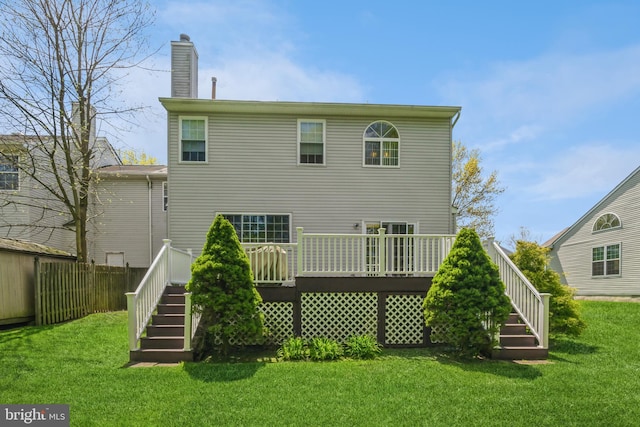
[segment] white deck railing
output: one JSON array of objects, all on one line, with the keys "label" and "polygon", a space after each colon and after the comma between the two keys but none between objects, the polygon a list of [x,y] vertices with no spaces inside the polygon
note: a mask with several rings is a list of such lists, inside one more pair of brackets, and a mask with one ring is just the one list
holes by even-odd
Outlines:
[{"label": "white deck railing", "polygon": [[[132,352],[138,348],[138,343],[161,298],[166,286],[170,284],[186,284],[191,277],[190,268],[193,257],[190,251],[184,251],[171,247],[171,240],[164,240],[164,244],[142,280],[136,291],[127,293],[129,347]],[[191,330],[195,331],[195,327],[189,324],[189,334],[191,337]],[[188,318],[191,323],[191,316],[185,316],[186,323]],[[185,327],[185,334],[188,328]]]},{"label": "white deck railing", "polygon": [[485,244],[485,248],[494,262],[499,268],[501,278],[506,287],[506,293],[510,298],[515,309],[528,327],[533,335],[535,335],[541,348],[548,349],[549,327],[549,301],[551,294],[538,292],[536,289],[515,265],[496,242],[490,240]]},{"label": "white deck railing", "polygon": [[452,247],[455,236],[449,235],[386,234],[384,229],[379,229],[377,234],[336,234],[304,233],[303,228],[297,228],[298,256],[296,264],[296,274],[300,276],[331,275],[343,276],[348,275],[379,276],[392,275],[432,275],[436,273],[440,265]]}]

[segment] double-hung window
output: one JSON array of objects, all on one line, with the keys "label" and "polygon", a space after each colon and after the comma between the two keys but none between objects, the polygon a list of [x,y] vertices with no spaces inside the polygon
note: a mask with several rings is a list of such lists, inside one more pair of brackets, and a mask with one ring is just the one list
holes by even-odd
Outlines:
[{"label": "double-hung window", "polygon": [[207,162],[207,119],[204,117],[181,117],[179,121],[180,149],[180,162]]},{"label": "double-hung window", "polygon": [[162,185],[163,201],[163,211],[165,211],[165,213],[168,209],[168,183],[167,181],[163,181]]},{"label": "double-hung window", "polygon": [[399,147],[400,139],[398,131],[394,125],[385,121],[376,121],[368,126],[364,132],[363,143],[364,160],[363,161],[364,166],[389,167],[399,167]]},{"label": "double-hung window", "polygon": [[299,164],[306,164],[325,165],[325,132],[326,124],[325,120],[316,120],[300,119],[298,122],[298,158]]},{"label": "double-hung window", "polygon": [[241,242],[250,243],[290,243],[290,225],[291,223],[289,214],[272,215],[258,214],[223,214],[223,217],[228,220],[234,227]]},{"label": "double-hung window", "polygon": [[17,155],[7,155],[0,153],[0,190],[19,190],[19,171],[17,165],[19,160]]},{"label": "double-hung window", "polygon": [[620,275],[620,261],[621,257],[620,244],[614,244],[602,246],[592,248],[592,276],[596,277]]}]

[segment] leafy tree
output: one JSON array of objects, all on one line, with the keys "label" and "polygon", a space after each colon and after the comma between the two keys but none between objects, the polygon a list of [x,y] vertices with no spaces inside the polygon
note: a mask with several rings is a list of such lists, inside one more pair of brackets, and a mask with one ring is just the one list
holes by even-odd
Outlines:
[{"label": "leafy tree", "polygon": [[131,149],[121,150],[119,154],[123,164],[126,165],[153,165],[157,164],[157,158],[149,155],[142,151],[138,151]]},{"label": "leafy tree", "polygon": [[257,309],[262,300],[253,283],[253,277],[248,258],[240,243],[235,230],[229,221],[218,215],[214,220],[208,232],[202,253],[191,266],[192,276],[186,288],[193,293],[192,301],[194,306],[203,313],[203,320],[208,327],[209,338],[219,338],[222,344],[221,353],[227,355],[233,339],[244,340],[260,339],[264,335],[263,316]]},{"label": "leafy tree", "polygon": [[[146,1],[131,0],[0,0],[0,121],[4,129],[16,134],[13,148],[21,160],[16,163],[22,180],[33,184],[32,194],[44,195],[37,198],[3,197],[2,206],[12,205],[17,210],[24,208],[41,210],[43,218],[63,218],[56,227],[74,230],[76,251],[79,262],[87,260],[87,230],[93,166],[100,156],[100,140],[94,136],[98,114],[127,119],[136,109],[118,104],[117,87],[127,70],[137,66],[147,46],[146,29],[153,23],[154,15]],[[29,134],[20,141],[21,134]],[[44,220],[41,226],[50,226]]]},{"label": "leafy tree", "polygon": [[581,318],[578,302],[574,300],[575,289],[562,284],[558,273],[549,268],[549,248],[541,247],[538,243],[519,240],[516,243],[516,250],[510,257],[515,264],[538,291],[551,294],[550,303],[550,322],[549,329],[551,334],[574,336],[580,335],[587,325]]},{"label": "leafy tree", "polygon": [[496,342],[495,337],[500,327],[506,320],[511,310],[510,300],[505,294],[505,287],[500,278],[498,268],[491,260],[483,248],[477,233],[471,229],[461,229],[450,252],[443,262],[434,278],[423,304],[426,325],[432,327],[432,340],[452,345],[460,354],[466,356],[489,355]]},{"label": "leafy tree", "polygon": [[458,209],[457,220],[459,228],[473,228],[483,238],[492,237],[494,233],[494,222],[493,218],[497,213],[498,209],[495,204],[495,198],[504,192],[505,188],[501,186],[498,180],[496,170],[485,177],[481,162],[480,153],[478,149],[469,150],[459,141],[453,143],[452,152],[452,205]]}]

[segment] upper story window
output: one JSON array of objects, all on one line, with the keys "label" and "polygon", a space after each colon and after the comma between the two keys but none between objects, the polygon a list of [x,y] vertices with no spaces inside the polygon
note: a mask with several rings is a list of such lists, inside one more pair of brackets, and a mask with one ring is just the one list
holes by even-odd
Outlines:
[{"label": "upper story window", "polygon": [[612,213],[608,213],[599,217],[594,224],[593,229],[594,232],[617,228],[621,228],[621,223],[619,217]]},{"label": "upper story window", "polygon": [[399,166],[399,147],[400,139],[398,131],[393,124],[385,121],[376,121],[368,126],[364,133],[364,166],[395,167]]},{"label": "upper story window", "polygon": [[207,119],[204,117],[181,117],[179,133],[180,137],[180,162],[207,162]]},{"label": "upper story window", "polygon": [[326,122],[323,120],[312,120],[300,119],[298,122],[298,142],[299,164],[310,164],[325,165],[325,132]]},{"label": "upper story window", "polygon": [[18,162],[18,155],[7,155],[0,153],[0,190],[19,190],[19,171],[17,166]]},{"label": "upper story window", "polygon": [[234,227],[241,242],[254,243],[256,242],[261,243],[290,243],[290,225],[291,223],[289,214],[274,215],[256,214],[223,214],[224,218],[228,220]]},{"label": "upper story window", "polygon": [[167,181],[163,181],[162,185],[163,203],[163,211],[167,211],[168,209],[168,183]]}]

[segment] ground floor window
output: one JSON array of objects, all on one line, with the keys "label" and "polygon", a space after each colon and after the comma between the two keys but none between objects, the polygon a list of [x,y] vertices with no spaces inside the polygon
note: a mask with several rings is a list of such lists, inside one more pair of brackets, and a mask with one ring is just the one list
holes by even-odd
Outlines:
[{"label": "ground floor window", "polygon": [[231,222],[235,229],[241,242],[252,243],[256,242],[259,243],[267,242],[272,243],[290,243],[290,226],[291,222],[289,214],[277,214],[273,215],[261,214],[223,214],[223,217]]},{"label": "ground floor window", "polygon": [[609,245],[592,248],[592,276],[601,276],[620,275],[620,244],[612,244],[614,245]]}]

